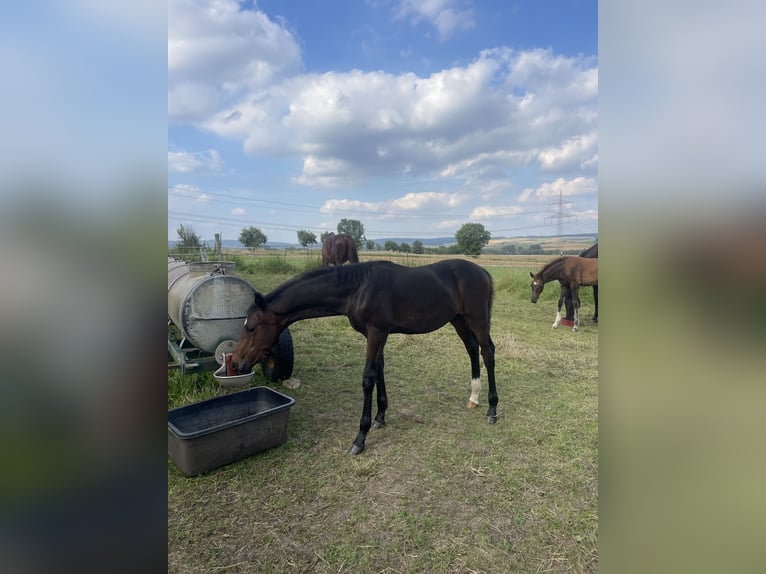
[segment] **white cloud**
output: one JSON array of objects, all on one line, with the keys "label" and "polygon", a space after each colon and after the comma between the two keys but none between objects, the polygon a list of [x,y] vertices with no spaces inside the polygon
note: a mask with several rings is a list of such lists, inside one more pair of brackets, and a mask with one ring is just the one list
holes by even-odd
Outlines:
[{"label": "white cloud", "polygon": [[475,208],[471,213],[469,219],[474,220],[479,220],[495,218],[502,218],[514,216],[523,213],[523,209],[518,206],[480,206]]},{"label": "white cloud", "polygon": [[373,213],[378,212],[384,207],[384,202],[367,202],[359,200],[337,199],[331,199],[324,202],[320,209],[320,213],[325,213],[332,214],[340,212],[346,212]]},{"label": "white cloud", "polygon": [[503,194],[514,186],[513,182],[506,175],[497,179],[487,178],[467,179],[465,185],[466,189],[473,190],[476,197],[484,201],[492,200],[494,198]]},{"label": "white cloud", "polygon": [[598,155],[596,152],[591,158],[584,161],[580,164],[580,168],[584,171],[596,171],[598,168]]},{"label": "white cloud", "polygon": [[397,18],[409,19],[414,25],[424,20],[433,25],[438,31],[441,40],[446,40],[458,30],[472,29],[475,25],[474,11],[470,6],[471,2],[454,0],[400,0],[395,12]]},{"label": "white cloud", "polygon": [[223,162],[219,153],[215,150],[209,150],[202,152],[168,151],[168,171],[172,173],[188,173],[201,170],[210,171],[217,171],[222,168]]},{"label": "white cloud", "polygon": [[455,229],[461,226],[461,225],[466,222],[457,220],[443,220],[434,225],[434,228],[438,230],[449,229]]},{"label": "white cloud", "polygon": [[232,215],[239,216],[245,215],[246,213],[245,209],[237,207],[232,209],[231,212]]},{"label": "white cloud", "polygon": [[368,202],[359,200],[337,199],[329,199],[320,208],[321,213],[337,214],[346,212],[373,215],[387,216],[409,214],[431,213],[450,209],[459,206],[466,200],[467,196],[456,193],[432,192],[413,192],[392,200],[373,202]]},{"label": "white cloud", "polygon": [[524,190],[519,197],[519,201],[523,202],[530,201],[547,201],[553,198],[557,198],[560,194],[565,197],[589,195],[596,195],[598,190],[597,180],[583,177],[577,177],[571,180],[567,180],[559,178],[552,182],[545,183],[535,188],[528,188]]},{"label": "white cloud", "polygon": [[233,97],[238,97],[246,90],[251,90],[266,86],[281,76],[299,71],[301,67],[300,48],[292,33],[283,26],[272,21],[262,12],[244,8],[235,0],[170,0],[168,4],[168,115],[171,122],[194,121],[213,113]]},{"label": "white cloud", "polygon": [[223,98],[221,98],[218,91],[215,87],[206,85],[200,82],[173,82],[169,80],[168,95],[168,118],[171,123],[191,122],[204,117],[215,111],[222,103]]},{"label": "white cloud", "polygon": [[492,152],[483,152],[449,164],[440,171],[440,176],[445,178],[472,175],[483,175],[505,170],[509,168],[523,165],[530,162],[535,156],[534,150],[521,151],[517,150],[501,150]]},{"label": "white cloud", "polygon": [[412,73],[395,74],[358,71],[297,75],[259,90],[251,90],[234,104],[222,108],[203,123],[204,127],[217,135],[241,140],[246,153],[303,156],[303,171],[293,181],[300,185],[337,186],[371,176],[398,173],[420,174],[436,172],[449,178],[497,179],[506,175],[509,169],[535,162],[563,173],[593,161],[596,148],[597,94],[597,71],[591,58],[557,56],[548,51],[515,52],[505,48],[484,51],[472,62],[422,77]]},{"label": "white cloud", "polygon": [[169,214],[177,212],[192,213],[198,214],[210,210],[211,201],[211,197],[205,193],[197,185],[185,183],[180,183],[172,186],[168,191],[168,197],[167,206]]},{"label": "white cloud", "polygon": [[195,197],[201,193],[201,189],[197,186],[192,184],[188,184],[180,183],[181,184],[176,184],[172,187],[171,191],[176,195]]},{"label": "white cloud", "polygon": [[[170,0],[168,11],[168,112],[171,123],[191,123],[222,137],[241,141],[246,154],[303,157],[303,168],[291,181],[303,186],[336,187],[358,182],[364,178],[399,173],[414,176],[438,172],[443,178],[461,178],[481,189],[483,181],[498,181],[522,166],[537,163],[540,168],[572,177],[579,171],[594,172],[597,167],[598,71],[594,57],[565,57],[543,49],[516,51],[503,47],[482,51],[473,61],[422,77],[412,73],[391,74],[379,71],[354,71],[303,74],[299,43],[287,27],[255,9],[244,9],[236,0]],[[397,17],[432,23],[444,37],[473,22],[472,3],[455,0],[402,0],[397,6]],[[199,169],[220,169],[219,157],[169,152],[169,170],[184,173]]]},{"label": "white cloud", "polygon": [[463,202],[465,198],[456,193],[450,194],[438,192],[421,192],[419,193],[409,193],[390,202],[390,208],[395,211],[401,211],[449,208],[457,206]]},{"label": "white cloud", "polygon": [[[521,51],[516,53],[506,81],[526,94],[532,93],[540,95],[545,93],[551,87],[551,79],[556,78],[561,87],[566,91],[565,98],[574,100],[587,101],[596,96],[598,91],[598,69],[594,66],[584,65],[589,59],[567,57],[562,55],[554,56],[549,49],[537,49]],[[526,104],[533,104],[533,100],[527,100]]]},{"label": "white cloud", "polygon": [[560,146],[547,148],[539,152],[537,158],[540,166],[543,170],[550,171],[554,171],[566,169],[582,169],[583,164],[588,161],[592,161],[594,157],[594,151],[597,145],[597,132],[593,131],[587,134],[579,135],[565,140]]},{"label": "white cloud", "polygon": [[301,185],[327,187],[334,187],[343,182],[348,182],[353,168],[345,161],[332,158],[319,158],[310,154],[304,159],[303,170],[300,176],[291,178],[291,182]]},{"label": "white cloud", "polygon": [[182,205],[189,205],[187,200],[192,200],[201,203],[206,203],[210,201],[211,197],[203,192],[198,186],[191,184],[176,184],[171,189],[169,196],[169,208],[171,204],[175,206]]}]

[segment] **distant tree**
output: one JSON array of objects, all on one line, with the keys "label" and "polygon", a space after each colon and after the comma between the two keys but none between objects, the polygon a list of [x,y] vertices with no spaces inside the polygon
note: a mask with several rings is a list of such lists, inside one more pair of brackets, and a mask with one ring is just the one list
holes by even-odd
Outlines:
[{"label": "distant tree", "polygon": [[201,241],[197,233],[191,225],[184,227],[184,225],[180,225],[176,230],[179,238],[175,245],[183,252],[188,252],[196,250],[201,247]]},{"label": "distant tree", "polygon": [[324,244],[324,242],[327,237],[331,232],[325,231],[320,234],[320,243],[323,244]]},{"label": "distant tree", "polygon": [[392,251],[397,252],[399,249],[399,245],[394,241],[390,240],[386,240],[384,245],[384,249],[387,251]]},{"label": "distant tree", "polygon": [[399,247],[399,250],[404,253],[409,253],[411,252],[411,248],[409,244],[405,242],[402,242]]},{"label": "distant tree", "polygon": [[540,244],[532,244],[534,245],[530,245],[526,252],[531,255],[539,255],[544,254],[544,250]]},{"label": "distant tree", "polygon": [[366,246],[366,250],[371,251],[375,249],[376,248],[376,244],[374,241],[370,240],[366,240],[365,244]]},{"label": "distant tree", "polygon": [[299,243],[302,247],[307,248],[311,245],[317,243],[316,235],[312,232],[305,230],[299,230],[297,233],[297,238]]},{"label": "distant tree", "polygon": [[459,248],[458,244],[454,244],[447,246],[441,245],[437,247],[436,252],[441,255],[446,255],[459,254],[463,253]]},{"label": "distant tree", "polygon": [[252,250],[256,249],[267,242],[267,238],[260,229],[252,226],[247,228],[243,228],[239,237],[239,242],[248,248]]},{"label": "distant tree", "polygon": [[362,248],[362,242],[366,240],[364,234],[365,232],[363,224],[357,220],[343,218],[338,224],[337,227],[337,233],[344,233],[350,235],[354,240],[358,249]]},{"label": "distant tree", "polygon": [[501,253],[506,254],[517,254],[517,246],[514,244],[504,244],[501,249]]},{"label": "distant tree", "polygon": [[412,252],[416,254],[423,254],[424,252],[424,246],[421,240],[415,240],[412,245]]},{"label": "distant tree", "polygon": [[479,255],[482,249],[489,241],[491,237],[490,232],[486,230],[482,224],[478,223],[466,223],[456,232],[455,236],[459,252],[469,255]]}]

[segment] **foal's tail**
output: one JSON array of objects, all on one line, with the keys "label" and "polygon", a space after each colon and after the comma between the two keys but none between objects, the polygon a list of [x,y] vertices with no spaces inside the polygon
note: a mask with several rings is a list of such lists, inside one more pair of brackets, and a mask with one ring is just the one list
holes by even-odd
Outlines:
[{"label": "foal's tail", "polygon": [[492,309],[494,297],[494,281],[492,276],[487,270],[482,267],[482,268],[486,275],[489,285],[489,294],[487,300],[487,315],[488,327],[490,326],[491,322]]}]

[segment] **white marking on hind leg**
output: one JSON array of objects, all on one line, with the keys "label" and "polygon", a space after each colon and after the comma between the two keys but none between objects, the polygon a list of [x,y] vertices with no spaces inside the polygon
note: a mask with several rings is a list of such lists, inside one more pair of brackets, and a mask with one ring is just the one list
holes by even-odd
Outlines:
[{"label": "white marking on hind leg", "polygon": [[552,328],[557,328],[561,322],[561,314],[560,310],[558,310],[556,315]]},{"label": "white marking on hind leg", "polygon": [[574,311],[574,321],[573,332],[576,332],[578,328],[579,324],[579,313],[577,308],[575,308]]},{"label": "white marking on hind leg", "polygon": [[481,388],[480,378],[473,378],[471,381],[471,394],[467,404],[467,408],[475,408],[479,406],[479,395]]}]

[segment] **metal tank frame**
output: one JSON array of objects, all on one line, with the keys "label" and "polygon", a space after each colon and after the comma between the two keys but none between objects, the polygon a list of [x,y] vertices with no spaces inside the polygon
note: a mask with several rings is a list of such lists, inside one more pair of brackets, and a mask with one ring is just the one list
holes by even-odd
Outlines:
[{"label": "metal tank frame", "polygon": [[[168,370],[179,368],[183,374],[219,369],[224,362],[224,353],[233,351],[239,336],[240,327],[255,290],[247,281],[234,275],[235,263],[226,261],[194,263],[189,264],[177,258],[168,257]],[[294,360],[292,338],[287,328],[262,364],[262,370],[267,379],[275,382],[291,377]],[[199,290],[204,290],[207,297],[202,297],[202,302],[194,300]]]}]

